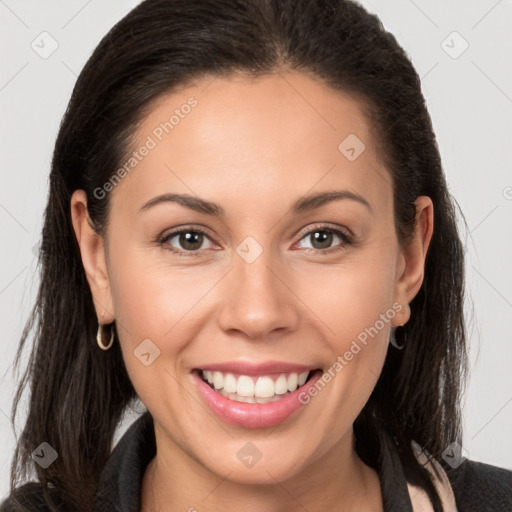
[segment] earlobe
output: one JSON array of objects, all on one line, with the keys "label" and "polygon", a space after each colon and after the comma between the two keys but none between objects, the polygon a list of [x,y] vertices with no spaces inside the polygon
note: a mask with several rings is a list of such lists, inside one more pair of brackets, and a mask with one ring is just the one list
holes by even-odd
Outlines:
[{"label": "earlobe", "polygon": [[409,320],[410,314],[410,308],[406,307],[414,298],[422,286],[424,275],[426,257],[432,236],[433,232],[433,204],[431,199],[427,196],[420,196],[415,200],[416,212],[416,224],[414,237],[403,251],[401,258],[401,270],[399,279],[396,285],[395,299],[404,306],[401,322],[398,318],[396,325],[403,325]]},{"label": "earlobe", "polygon": [[87,209],[87,197],[84,190],[76,190],[72,195],[70,204],[72,221],[75,234],[80,250],[82,262],[88,283],[90,287],[99,323],[104,324],[110,323],[114,321],[114,315],[111,298],[110,284],[107,269],[103,237],[95,231],[93,223],[89,216]]}]

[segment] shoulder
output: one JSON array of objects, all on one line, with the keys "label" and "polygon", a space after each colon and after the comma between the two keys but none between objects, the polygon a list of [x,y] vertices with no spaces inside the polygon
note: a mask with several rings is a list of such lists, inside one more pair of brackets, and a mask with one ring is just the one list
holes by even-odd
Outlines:
[{"label": "shoulder", "polygon": [[52,511],[47,501],[50,500],[58,507],[61,505],[56,493],[50,488],[45,489],[41,484],[34,482],[28,482],[15,489],[4,501],[0,503],[0,512],[47,512]]},{"label": "shoulder", "polygon": [[457,507],[460,512],[508,512],[512,511],[512,471],[504,468],[472,460],[466,459],[457,469],[447,472],[455,496]]},{"label": "shoulder", "polygon": [[[131,424],[113,450],[102,472],[97,491],[95,509],[111,512],[115,510],[133,510],[133,504],[139,500],[142,479],[146,466],[156,453],[156,447],[152,416],[147,412]],[[54,487],[45,487],[41,484],[36,482],[28,482],[16,488],[0,505],[0,512],[50,512],[54,510],[69,511],[72,507],[66,506],[63,499]],[[48,503],[54,504],[53,509]]]}]

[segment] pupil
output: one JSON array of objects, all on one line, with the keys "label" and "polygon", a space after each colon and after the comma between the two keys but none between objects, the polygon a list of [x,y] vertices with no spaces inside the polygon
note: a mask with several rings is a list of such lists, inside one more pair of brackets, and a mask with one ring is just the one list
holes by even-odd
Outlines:
[{"label": "pupil", "polygon": [[315,242],[315,243],[319,242],[321,246],[321,247],[318,248],[329,248],[332,242],[332,233],[330,233],[326,231],[318,231],[313,234]]},{"label": "pupil", "polygon": [[192,250],[197,249],[197,243],[199,240],[199,248],[202,244],[202,238],[203,234],[196,232],[187,232],[185,233],[181,233],[180,238],[180,242],[183,248]]}]

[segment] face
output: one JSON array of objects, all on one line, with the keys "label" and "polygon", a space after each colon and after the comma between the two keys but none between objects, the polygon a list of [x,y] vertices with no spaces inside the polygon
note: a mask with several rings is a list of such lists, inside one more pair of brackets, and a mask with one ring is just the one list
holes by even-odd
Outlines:
[{"label": "face", "polygon": [[[356,100],[304,75],[291,73],[254,79],[211,78],[160,99],[138,128],[135,163],[110,193],[110,213],[105,245],[90,229],[79,209],[85,198],[77,191],[72,204],[75,227],[100,323],[115,321],[125,363],[134,387],[156,422],[157,445],[199,469],[246,483],[286,479],[351,448],[352,425],[373,390],[387,355],[390,328],[408,321],[408,305],[421,285],[424,259],[432,228],[432,209],[428,197],[417,200],[419,238],[406,251],[399,246],[394,226],[391,177],[379,160],[372,131]],[[246,464],[247,455],[259,458],[255,465]],[[186,195],[186,200],[170,200],[172,195]],[[215,379],[210,386],[200,377]]]}]

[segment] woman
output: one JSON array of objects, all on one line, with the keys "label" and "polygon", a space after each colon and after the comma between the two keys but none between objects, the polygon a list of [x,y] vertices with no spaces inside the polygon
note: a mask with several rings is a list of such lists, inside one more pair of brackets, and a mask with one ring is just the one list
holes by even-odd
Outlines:
[{"label": "woman", "polygon": [[[350,1],[255,0],[240,2],[146,0],[119,22],[99,44],[78,79],[56,142],[42,242],[42,280],[33,319],[23,335],[20,352],[33,326],[36,334],[31,360],[15,401],[28,381],[31,389],[28,417],[13,460],[11,494],[0,510],[146,511],[161,510],[335,511],[510,510],[512,506],[512,471],[462,458],[460,399],[467,367],[463,310],[464,262],[452,199],[447,190],[438,149],[418,77],[407,56],[375,16]],[[140,399],[146,410],[111,451],[115,430],[125,411]],[[19,484],[35,469],[35,482]]]}]

